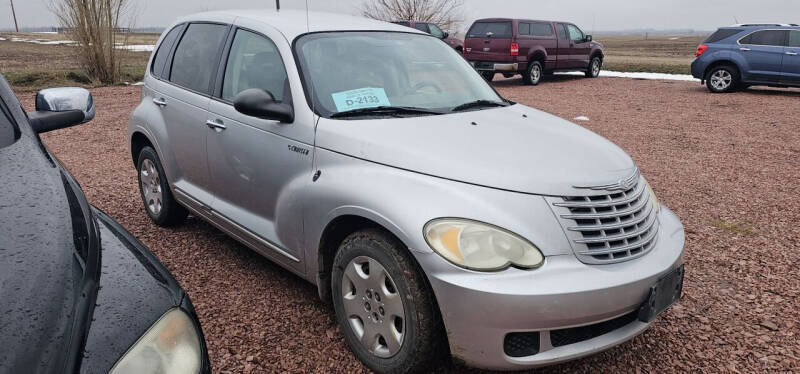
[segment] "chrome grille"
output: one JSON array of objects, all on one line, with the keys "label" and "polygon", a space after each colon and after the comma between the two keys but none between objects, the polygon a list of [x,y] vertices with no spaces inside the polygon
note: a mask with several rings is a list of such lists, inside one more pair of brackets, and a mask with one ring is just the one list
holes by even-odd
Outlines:
[{"label": "chrome grille", "polygon": [[604,191],[608,194],[585,196],[574,196],[549,199],[555,208],[556,213],[561,219],[568,236],[573,242],[574,253],[585,263],[604,264],[625,261],[641,256],[651,250],[655,245],[658,232],[658,220],[644,179],[640,178],[630,189],[619,191]]}]

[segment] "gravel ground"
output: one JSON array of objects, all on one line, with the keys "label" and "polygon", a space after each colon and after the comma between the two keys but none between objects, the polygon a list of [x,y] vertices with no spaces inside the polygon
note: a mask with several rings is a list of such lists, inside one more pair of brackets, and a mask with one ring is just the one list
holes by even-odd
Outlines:
[{"label": "gravel ground", "polygon": [[[544,369],[539,372],[796,372],[800,370],[800,245],[800,130],[800,91],[761,89],[726,95],[710,95],[697,83],[602,78],[593,80],[558,76],[537,87],[522,87],[518,79],[495,82],[497,89],[509,98],[567,118],[588,117],[581,124],[611,139],[631,153],[661,200],[680,216],[687,232],[685,297],[641,336],[606,353]],[[194,218],[177,230],[160,229],[149,222],[141,206],[126,140],[126,121],[139,100],[139,87],[114,87],[94,90],[99,115],[91,124],[45,135],[45,142],[81,182],[90,201],[113,216],[152,249],[185,287],[197,308],[208,343],[214,372],[366,372],[346,347],[330,308],[319,301],[314,287],[245,248],[212,227]],[[465,368],[444,363],[439,372],[465,372]],[[22,94],[26,108],[32,107],[32,92]]]}]

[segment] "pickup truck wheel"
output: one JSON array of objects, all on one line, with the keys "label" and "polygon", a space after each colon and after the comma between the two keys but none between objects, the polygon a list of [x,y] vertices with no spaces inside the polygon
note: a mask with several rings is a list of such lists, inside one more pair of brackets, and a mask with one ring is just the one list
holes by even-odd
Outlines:
[{"label": "pickup truck wheel", "polygon": [[728,93],[734,91],[739,85],[739,72],[735,67],[727,65],[722,65],[713,68],[707,73],[706,83],[708,90],[712,93]]},{"label": "pickup truck wheel", "polygon": [[188,211],[183,207],[177,203],[172,194],[159,158],[157,154],[153,148],[148,146],[143,148],[140,152],[137,164],[139,186],[142,199],[146,213],[155,224],[162,227],[167,227],[177,225],[183,222],[188,215]]},{"label": "pickup truck wheel", "polygon": [[334,260],[331,281],[333,301],[336,317],[348,345],[358,358],[370,369],[378,373],[406,373],[423,372],[435,360],[445,354],[443,338],[444,334],[433,295],[422,273],[405,247],[395,239],[381,230],[369,229],[350,234],[341,244]]},{"label": "pickup truck wheel", "polygon": [[590,62],[589,66],[586,72],[585,73],[586,77],[591,78],[597,78],[600,74],[602,66],[602,59],[599,57],[594,57]]},{"label": "pickup truck wheel", "polygon": [[539,84],[544,73],[544,69],[540,61],[534,61],[529,64],[526,72],[523,77],[524,83],[530,85],[537,85]]},{"label": "pickup truck wheel", "polygon": [[479,74],[488,82],[492,82],[494,78],[495,74],[495,72],[489,71],[483,71]]}]

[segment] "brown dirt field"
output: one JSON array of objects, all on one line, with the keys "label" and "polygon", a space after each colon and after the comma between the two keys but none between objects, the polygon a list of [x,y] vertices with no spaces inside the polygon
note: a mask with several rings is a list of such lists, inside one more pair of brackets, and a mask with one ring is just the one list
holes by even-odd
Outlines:
[{"label": "brown dirt field", "polygon": [[[590,80],[559,75],[537,87],[521,86],[518,79],[496,82],[498,90],[511,99],[570,119],[586,115],[591,121],[579,123],[619,144],[633,156],[662,202],[676,212],[685,226],[687,274],[684,298],[642,335],[605,353],[537,371],[542,373],[591,372],[800,372],[800,245],[800,123],[800,90],[757,89],[726,95],[713,95],[694,83],[604,78]],[[139,87],[95,88],[98,117],[90,124],[45,135],[44,141],[81,182],[90,201],[113,216],[150,247],[184,286],[197,308],[208,343],[213,369],[215,373],[294,372],[365,372],[346,346],[329,307],[320,302],[314,287],[259,256],[207,224],[193,218],[181,228],[167,230],[154,226],[143,212],[126,138],[127,119],[139,100]],[[445,363],[438,372],[462,372],[471,370]],[[26,108],[32,108],[32,91],[21,94]]]}]

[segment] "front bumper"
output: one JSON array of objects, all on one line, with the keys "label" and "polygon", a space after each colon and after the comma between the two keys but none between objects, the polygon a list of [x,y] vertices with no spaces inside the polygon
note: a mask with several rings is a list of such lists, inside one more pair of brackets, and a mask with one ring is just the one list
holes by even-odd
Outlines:
[{"label": "front bumper", "polygon": [[509,72],[515,72],[519,71],[519,63],[499,63],[491,62],[471,61],[470,63],[476,70],[481,71]]},{"label": "front bumper", "polygon": [[[658,245],[647,255],[630,261],[608,265],[585,265],[573,255],[551,256],[540,269],[529,271],[511,269],[498,273],[481,273],[462,270],[431,257],[422,260],[441,310],[452,354],[456,359],[474,367],[497,370],[518,370],[553,364],[600,352],[629,340],[647,329],[650,325],[635,319],[624,319],[635,313],[648,296],[649,289],[659,278],[681,266],[683,262],[684,234],[682,226],[677,217],[665,207],[659,213],[660,225]],[[512,357],[507,354],[504,344],[507,334],[538,332],[538,353],[523,357]],[[552,339],[550,331],[597,324],[606,321],[607,333],[570,344]],[[623,321],[621,325],[612,325]]]}]

